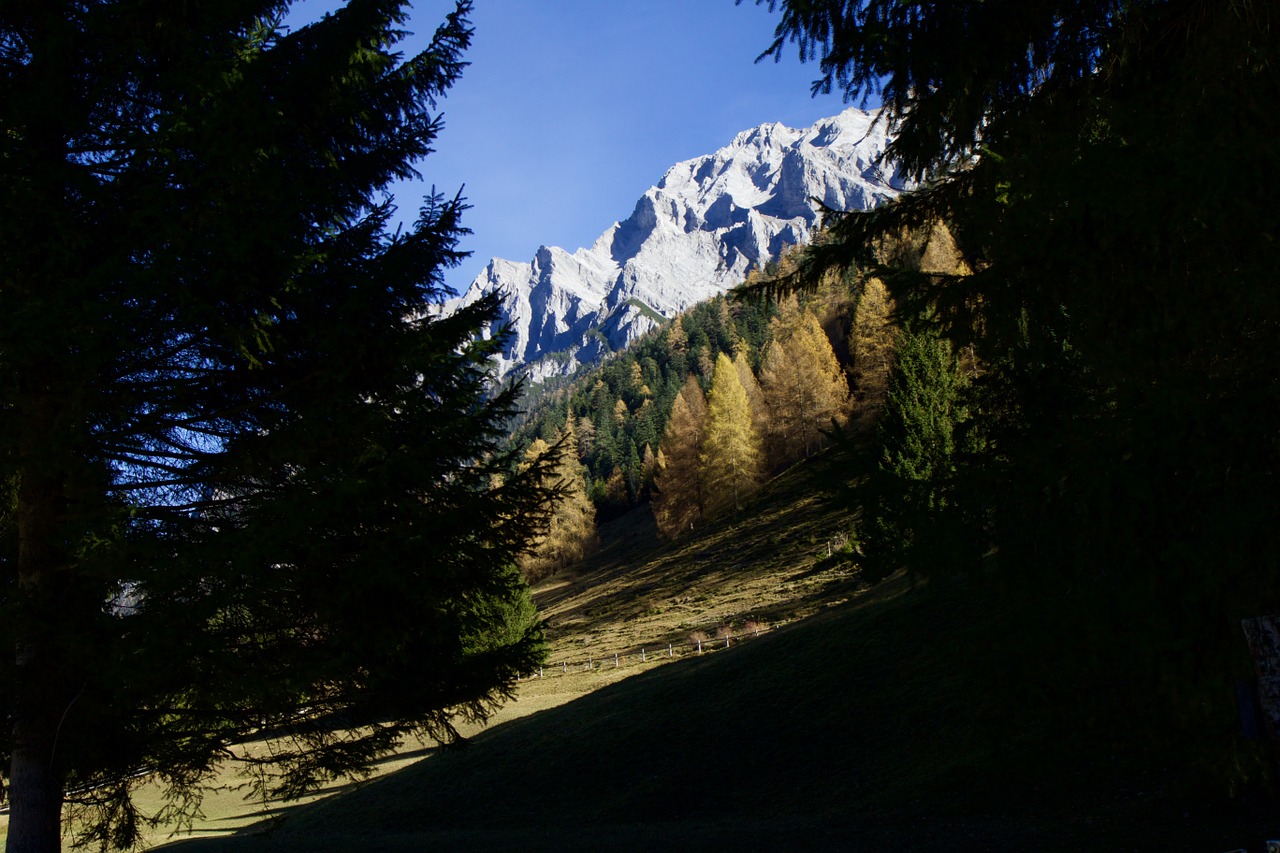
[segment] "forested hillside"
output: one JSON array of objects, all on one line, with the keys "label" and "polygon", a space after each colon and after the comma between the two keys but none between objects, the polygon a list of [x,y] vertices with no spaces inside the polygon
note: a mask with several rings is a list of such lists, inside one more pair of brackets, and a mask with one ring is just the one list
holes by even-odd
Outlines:
[{"label": "forested hillside", "polygon": [[[744,282],[737,291],[699,304],[604,363],[569,378],[534,385],[512,441],[531,461],[552,450],[560,454],[555,486],[563,494],[552,511],[548,535],[520,565],[533,582],[568,565],[595,546],[594,525],[640,506],[654,515],[660,536],[672,540],[743,504],[767,479],[877,420],[884,403],[897,337],[891,302],[881,280],[857,274],[827,276],[806,292],[775,298],[761,294],[761,284],[795,267],[795,246]],[[950,273],[960,264],[956,247],[944,227],[927,239],[895,241],[925,264]]]},{"label": "forested hillside", "polygon": [[[867,414],[881,397],[892,346],[888,300],[879,281],[869,286],[850,275],[829,279],[816,292],[779,299],[720,296],[694,307],[601,365],[564,380],[549,379],[530,388],[528,409],[516,428],[514,441],[524,447],[537,440],[551,447],[565,440],[582,464],[582,487],[603,518],[651,501],[667,536],[684,525],[663,524],[664,515],[701,516],[703,475],[748,493],[760,480],[821,449],[852,418]],[[675,499],[695,502],[695,507],[673,507]],[[724,464],[734,465],[733,473],[715,473]],[[778,272],[775,261],[765,274]]]}]

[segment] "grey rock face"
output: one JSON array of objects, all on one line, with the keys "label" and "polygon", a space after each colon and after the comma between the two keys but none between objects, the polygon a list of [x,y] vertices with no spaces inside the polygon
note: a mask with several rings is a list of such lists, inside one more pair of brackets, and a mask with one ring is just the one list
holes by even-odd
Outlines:
[{"label": "grey rock face", "polygon": [[896,196],[905,186],[899,174],[874,165],[886,142],[883,126],[873,124],[875,115],[851,108],[802,130],[769,123],[738,134],[730,144],[712,154],[673,165],[658,184],[645,192],[628,218],[611,226],[590,246],[570,253],[558,247],[540,247],[530,263],[493,259],[455,304],[466,304],[493,290],[505,293],[501,321],[514,330],[496,368],[500,376],[517,370],[535,380],[566,373],[620,349],[668,318],[743,281],[748,271],[776,257],[785,246],[809,241],[821,213],[815,198],[832,209],[866,209]]}]

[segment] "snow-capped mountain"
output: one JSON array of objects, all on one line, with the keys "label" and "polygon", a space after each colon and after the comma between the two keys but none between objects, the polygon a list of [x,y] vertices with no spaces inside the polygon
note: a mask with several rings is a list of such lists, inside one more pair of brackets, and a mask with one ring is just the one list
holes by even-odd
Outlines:
[{"label": "snow-capped mountain", "polygon": [[497,366],[501,375],[517,369],[535,379],[566,373],[619,349],[668,318],[743,281],[748,271],[777,256],[784,246],[807,242],[820,217],[816,199],[835,209],[865,209],[897,195],[905,185],[899,175],[875,164],[886,143],[883,125],[873,125],[875,115],[852,108],[803,130],[772,123],[739,133],[730,144],[712,154],[676,164],[642,196],[628,218],[609,227],[591,246],[571,253],[557,247],[540,247],[530,263],[493,259],[456,303],[467,304],[495,289],[505,293],[501,321],[514,330]]}]

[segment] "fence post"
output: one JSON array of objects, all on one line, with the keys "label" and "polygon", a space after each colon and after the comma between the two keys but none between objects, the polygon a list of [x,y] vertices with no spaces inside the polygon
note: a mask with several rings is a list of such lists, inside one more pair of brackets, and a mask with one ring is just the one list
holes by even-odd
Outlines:
[{"label": "fence post", "polygon": [[730,638],[727,634],[725,637],[725,647],[728,648],[730,643]]},{"label": "fence post", "polygon": [[701,640],[699,639],[696,640],[697,644],[697,653],[702,655],[702,651]]},{"label": "fence post", "polygon": [[672,643],[668,643],[668,655],[669,657],[673,657]]},{"label": "fence post", "polygon": [[645,649],[642,648],[642,662],[646,662],[647,660],[646,656]]},{"label": "fence post", "polygon": [[616,669],[619,665],[619,657],[617,653],[616,652],[614,656],[615,658],[615,667]]},{"label": "fence post", "polygon": [[566,675],[567,673],[567,661],[563,662],[562,661],[563,670]]},{"label": "fence post", "polygon": [[544,667],[540,666],[539,671],[539,678],[541,679],[543,676],[543,668]]}]

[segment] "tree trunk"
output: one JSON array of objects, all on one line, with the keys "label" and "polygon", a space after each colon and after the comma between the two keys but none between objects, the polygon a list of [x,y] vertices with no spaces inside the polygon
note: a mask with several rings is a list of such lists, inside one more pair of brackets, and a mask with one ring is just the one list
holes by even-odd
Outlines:
[{"label": "tree trunk", "polygon": [[[79,374],[61,338],[52,335],[47,350],[33,359],[30,351],[21,354],[15,374],[19,379],[16,410],[18,427],[16,512],[17,552],[17,596],[11,607],[14,618],[13,739],[9,771],[10,815],[6,851],[60,851],[63,778],[55,751],[67,677],[65,644],[57,642],[59,629],[69,618],[60,601],[70,569],[66,539],[68,459],[75,459],[66,446],[69,425],[84,422],[69,407]],[[79,67],[72,59],[65,2],[25,4],[31,57],[28,76],[49,106],[44,117],[29,127],[35,179],[48,187],[36,195],[52,202],[43,215],[44,227],[56,232],[69,225],[73,194],[67,150],[70,135],[62,123],[75,113],[74,81],[67,69]],[[62,269],[63,254],[54,252],[44,265],[9,271],[27,291],[21,300],[32,322],[56,318],[67,269]]]},{"label": "tree trunk", "polygon": [[56,853],[61,847],[62,786],[53,767],[50,739],[45,735],[40,720],[33,721],[20,716],[14,727],[14,746],[10,768],[10,811],[6,853]]},{"label": "tree trunk", "polygon": [[[69,571],[60,528],[66,505],[65,478],[55,472],[41,471],[33,464],[20,469],[17,494],[18,574],[12,755],[9,771],[10,815],[6,850],[10,853],[60,850],[63,780],[56,764],[57,731],[66,677],[63,645],[56,641],[58,620],[65,617],[61,588]],[[54,409],[46,396],[31,407],[32,423],[40,427],[52,421],[47,414]],[[51,434],[44,429],[32,430],[22,448],[24,461],[39,458],[38,436]]]}]

